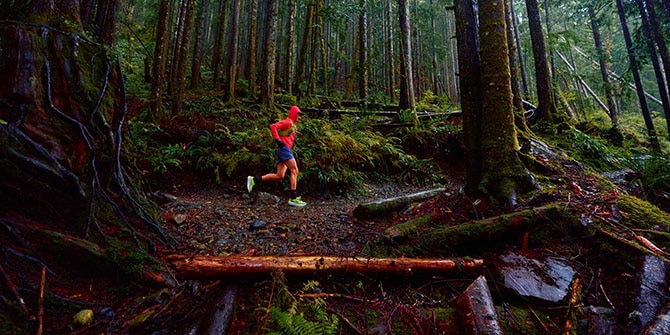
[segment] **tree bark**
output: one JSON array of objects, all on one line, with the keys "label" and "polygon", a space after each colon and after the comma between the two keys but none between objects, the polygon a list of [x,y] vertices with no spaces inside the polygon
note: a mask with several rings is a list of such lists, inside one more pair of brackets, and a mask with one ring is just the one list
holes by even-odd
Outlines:
[{"label": "tree bark", "polygon": [[456,303],[462,326],[463,333],[469,335],[476,335],[485,334],[489,335],[500,334],[504,334],[497,315],[495,306],[485,277],[480,276],[457,298]]},{"label": "tree bark", "polygon": [[611,82],[609,76],[609,66],[608,62],[609,56],[603,46],[599,26],[593,5],[592,4],[588,6],[589,19],[590,18],[593,36],[594,41],[599,60],[600,71],[604,86],[607,105],[607,111],[610,117],[612,125],[612,128],[619,128],[618,115],[618,109],[615,101]]},{"label": "tree bark", "polygon": [[294,78],[295,52],[296,35],[295,34],[295,25],[296,5],[295,0],[288,0],[288,10],[289,12],[287,26],[288,37],[286,55],[286,80],[285,84],[286,88],[290,94],[294,94]]},{"label": "tree bark", "polygon": [[257,78],[257,67],[256,63],[257,51],[257,37],[258,31],[257,27],[258,17],[258,0],[250,0],[250,15],[248,45],[249,51],[248,58],[247,56],[246,77],[249,82],[249,97],[254,98],[256,94]]},{"label": "tree bark", "polygon": [[401,45],[401,49],[400,86],[400,101],[399,106],[400,110],[412,110],[413,115],[415,118],[416,114],[413,110],[415,106],[415,101],[413,69],[412,52],[410,31],[409,7],[407,1],[409,0],[398,0],[398,10],[400,30]]},{"label": "tree bark", "polygon": [[200,4],[197,17],[196,24],[195,37],[192,56],[190,85],[190,89],[196,89],[200,87],[202,80],[201,70],[203,57],[203,43],[206,20],[206,14],[209,2],[206,0],[200,0]]},{"label": "tree bark", "polygon": [[172,115],[175,116],[181,113],[182,109],[186,84],[187,69],[187,65],[189,58],[190,42],[192,34],[192,30],[194,21],[195,4],[196,0],[185,0],[184,8],[181,39],[177,45],[177,56],[173,60],[175,73],[173,77],[174,81],[172,96],[171,107]]},{"label": "tree bark", "polygon": [[225,36],[225,30],[226,8],[227,0],[219,0],[219,18],[214,47],[213,62],[212,66],[213,68],[213,88],[218,89],[221,73],[221,63],[223,62],[224,54],[224,49],[223,51]]},{"label": "tree bark", "polygon": [[268,16],[265,27],[266,37],[264,45],[263,64],[264,70],[263,83],[261,86],[261,101],[264,107],[268,109],[274,108],[274,95],[275,75],[276,53],[277,21],[277,9],[276,0],[268,0],[266,3],[266,12]]},{"label": "tree bark", "polygon": [[[664,88],[661,94],[663,93],[667,96],[670,92],[670,57],[665,39],[661,30],[661,25],[655,11],[653,3],[649,0],[645,0],[648,17],[648,21],[650,33],[652,35],[658,50],[662,63],[663,72],[659,71],[663,75],[663,80],[661,80]],[[670,137],[670,97],[669,97],[668,105],[663,105],[664,109],[664,114],[669,135]]]},{"label": "tree bark", "polygon": [[465,192],[472,197],[480,194],[479,185],[482,176],[481,149],[481,133],[480,129],[482,117],[481,92],[481,73],[478,34],[478,22],[474,3],[470,0],[457,0],[455,3],[456,33],[458,57],[460,92],[461,108],[463,112],[463,125],[465,156]]},{"label": "tree bark", "polygon": [[360,0],[361,12],[359,15],[359,28],[358,33],[359,43],[358,64],[359,86],[359,98],[364,101],[367,101],[368,87],[368,78],[367,61],[368,57],[367,50],[368,52],[367,35],[367,17],[366,0]]},{"label": "tree bark", "polygon": [[482,105],[482,121],[481,125],[482,179],[478,187],[492,198],[500,202],[510,209],[516,207],[517,193],[529,191],[528,184],[528,172],[518,156],[519,145],[516,130],[513,110],[509,60],[506,33],[504,3],[496,0],[485,0],[479,2],[479,19],[482,29],[479,34],[480,56],[481,61]]},{"label": "tree bark", "polygon": [[113,45],[115,40],[114,36],[116,28],[116,11],[118,4],[118,0],[99,0],[96,12],[96,38],[104,44],[109,45]]},{"label": "tree bark", "polygon": [[526,4],[532,45],[533,52],[535,63],[535,71],[538,99],[538,107],[536,113],[550,124],[554,124],[554,119],[556,112],[556,108],[553,95],[551,80],[552,76],[550,70],[547,58],[546,46],[542,28],[538,0],[525,0]]},{"label": "tree bark", "polygon": [[387,46],[386,61],[388,65],[387,70],[388,68],[388,86],[387,91],[391,102],[395,102],[395,78],[396,72],[395,68],[394,47],[394,38],[392,20],[392,0],[387,0],[387,19],[386,32]]},{"label": "tree bark", "polygon": [[517,21],[515,12],[512,0],[510,0],[510,4],[509,8],[511,17],[511,21],[515,38],[516,48],[516,53],[518,57],[518,61],[523,93],[522,99],[529,99],[530,97],[525,66],[518,29]]},{"label": "tree bark", "polygon": [[226,74],[226,83],[224,86],[226,90],[226,99],[230,101],[236,99],[237,77],[237,57],[239,45],[239,23],[240,9],[239,0],[232,0],[230,31],[228,46],[228,54]]},{"label": "tree bark", "polygon": [[656,150],[660,150],[660,145],[658,141],[657,135],[650,113],[646,99],[639,71],[632,39],[627,24],[625,12],[623,7],[622,0],[616,0],[617,10],[622,28],[628,54],[629,61],[634,80],[642,114],[647,128],[647,131],[652,148]]},{"label": "tree bark", "polygon": [[[513,105],[516,112],[523,112],[523,97],[521,94],[519,83],[519,68],[517,62],[516,43],[516,37],[513,28],[514,28],[513,21],[515,19],[512,15],[512,0],[505,0],[505,14],[507,30],[507,40],[509,57],[511,86],[513,97]],[[521,117],[522,125],[519,125],[525,130],[525,119]]]},{"label": "tree bark", "polygon": [[303,82],[304,83],[307,64],[307,56],[309,53],[310,44],[309,43],[312,30],[313,20],[315,8],[315,4],[313,0],[310,0],[307,5],[307,9],[305,26],[301,42],[300,50],[297,56],[297,62],[293,92],[294,95],[302,96],[303,92],[300,89]]},{"label": "tree bark", "polygon": [[350,272],[412,274],[419,273],[476,272],[482,267],[483,263],[482,259],[429,259],[407,258],[366,258],[331,256],[222,256],[183,255],[169,255],[166,262],[174,268],[177,277],[183,279],[216,279],[236,277],[248,277],[269,275],[275,271],[281,271],[288,275],[302,275],[316,272],[325,273],[339,273]]},{"label": "tree bark", "polygon": [[161,0],[158,15],[158,19],[156,31],[153,66],[153,72],[150,96],[150,104],[153,118],[157,120],[162,107],[162,96],[165,77],[165,70],[167,54],[168,32],[168,19],[170,15],[169,4],[169,0]]}]

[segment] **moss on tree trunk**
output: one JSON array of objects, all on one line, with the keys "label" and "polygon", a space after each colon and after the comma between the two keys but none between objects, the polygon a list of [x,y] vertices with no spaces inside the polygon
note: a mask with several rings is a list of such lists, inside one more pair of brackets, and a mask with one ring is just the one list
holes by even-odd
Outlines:
[{"label": "moss on tree trunk", "polygon": [[482,138],[482,178],[479,187],[481,191],[495,199],[513,206],[516,202],[516,198],[521,180],[528,178],[528,174],[518,155],[519,147],[514,120],[509,60],[508,55],[504,5],[503,1],[489,1],[479,2],[480,40],[480,50],[482,81],[482,124],[481,128]]}]

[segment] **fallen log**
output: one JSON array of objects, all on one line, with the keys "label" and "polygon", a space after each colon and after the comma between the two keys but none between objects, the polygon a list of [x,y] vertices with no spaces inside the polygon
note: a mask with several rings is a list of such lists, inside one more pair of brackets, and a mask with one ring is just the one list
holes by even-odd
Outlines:
[{"label": "fallen log", "polygon": [[502,330],[492,297],[485,278],[480,276],[459,296],[456,303],[464,334],[470,334],[474,335],[481,334],[505,334]]},{"label": "fallen log", "polygon": [[329,256],[218,256],[184,255],[171,255],[167,257],[167,264],[174,269],[178,278],[187,279],[214,279],[245,276],[267,275],[274,271],[280,270],[289,275],[320,273],[344,273],[348,272],[409,274],[418,273],[467,272],[473,272],[479,270],[483,264],[483,260],[467,258],[447,259],[391,258],[364,258]]},{"label": "fallen log", "polygon": [[354,217],[364,219],[376,218],[383,217],[394,211],[397,211],[402,209],[414,202],[418,202],[426,200],[436,196],[445,191],[444,187],[435,189],[425,191],[402,196],[378,200],[376,201],[360,204],[353,210]]},{"label": "fallen log", "polygon": [[217,303],[210,318],[205,318],[211,322],[205,335],[225,334],[227,333],[232,319],[235,306],[235,302],[240,292],[238,285],[230,285],[225,287],[224,293]]}]

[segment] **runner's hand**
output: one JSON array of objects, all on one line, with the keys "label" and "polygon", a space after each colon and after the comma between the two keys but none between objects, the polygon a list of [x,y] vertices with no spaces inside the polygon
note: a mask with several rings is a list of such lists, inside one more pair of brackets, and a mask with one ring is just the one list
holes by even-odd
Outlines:
[{"label": "runner's hand", "polygon": [[278,147],[282,147],[285,146],[284,142],[279,139],[275,140],[275,143],[276,141]]}]

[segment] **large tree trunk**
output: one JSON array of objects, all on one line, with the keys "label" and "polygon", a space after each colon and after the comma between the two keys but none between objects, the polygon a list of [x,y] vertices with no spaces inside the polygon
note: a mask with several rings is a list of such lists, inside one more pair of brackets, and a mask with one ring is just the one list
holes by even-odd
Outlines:
[{"label": "large tree trunk", "polygon": [[609,58],[607,53],[603,46],[602,40],[598,23],[593,5],[589,5],[588,9],[589,17],[591,22],[593,37],[596,49],[598,55],[601,74],[605,90],[605,94],[607,103],[608,111],[612,124],[612,128],[618,128],[619,125],[618,120],[618,109],[614,97],[612,85],[609,76],[609,67],[608,60]]},{"label": "large tree trunk", "polygon": [[109,45],[113,45],[115,40],[114,34],[116,29],[116,12],[118,0],[99,0],[96,12],[96,29],[95,34],[97,39],[103,43]]},{"label": "large tree trunk", "polygon": [[174,91],[172,92],[171,111],[173,116],[180,114],[182,109],[186,85],[187,68],[190,52],[189,52],[195,14],[195,0],[184,0],[184,11],[182,19],[183,20],[179,43],[177,44],[176,51],[173,61],[174,65],[173,86]]},{"label": "large tree trunk", "polygon": [[493,198],[503,202],[512,209],[516,204],[516,199],[520,178],[526,177],[527,173],[518,155],[519,145],[517,137],[513,111],[510,72],[506,33],[504,3],[499,1],[491,0],[479,1],[479,22],[486,30],[480,30],[479,39],[481,64],[482,102],[482,122],[481,126],[482,178],[479,188],[490,194]]},{"label": "large tree trunk", "polygon": [[[57,276],[50,277],[49,286],[55,289],[67,281],[69,286],[78,281],[69,276],[103,276],[108,279],[120,278],[126,283],[141,272],[152,260],[149,253],[154,251],[157,243],[166,243],[171,240],[163,231],[154,213],[147,210],[151,205],[142,190],[133,183],[134,168],[128,165],[122,146],[122,129],[127,114],[126,101],[120,62],[110,57],[106,46],[94,43],[76,34],[72,34],[46,26],[5,21],[0,24],[0,72],[5,80],[0,81],[0,185],[0,242],[7,257],[0,258],[0,264],[19,285],[19,293],[30,295],[35,289],[29,282],[15,280],[34,276],[35,265],[59,272]],[[103,265],[97,257],[84,257],[84,253],[76,252],[82,259],[74,260],[58,249],[66,245],[73,247],[64,249],[71,252],[80,247],[110,262]]]},{"label": "large tree trunk", "polygon": [[479,192],[479,186],[482,171],[481,160],[481,133],[480,129],[482,116],[481,95],[481,73],[478,40],[478,22],[473,2],[469,0],[457,0],[455,3],[456,33],[458,57],[461,107],[463,115],[463,125],[466,173],[465,192],[471,196],[476,196]]},{"label": "large tree trunk", "polygon": [[265,45],[263,60],[263,66],[264,70],[263,83],[261,86],[261,101],[265,108],[271,109],[274,108],[274,95],[275,75],[276,53],[277,23],[277,5],[276,0],[267,0],[265,10],[268,16],[265,27],[266,31]]},{"label": "large tree trunk", "polygon": [[229,54],[228,54],[226,74],[226,85],[224,85],[226,90],[226,98],[233,101],[236,97],[237,77],[237,59],[239,39],[239,19],[240,9],[239,0],[232,0],[231,16],[231,27],[228,45]]},{"label": "large tree trunk", "polygon": [[[516,112],[521,113],[524,111],[523,104],[523,97],[521,94],[519,83],[519,68],[517,62],[516,44],[513,21],[512,12],[512,0],[505,0],[505,14],[507,29],[507,41],[509,57],[511,86],[513,97],[513,105]],[[525,118],[517,118],[517,125],[522,129],[527,129],[525,121]]]},{"label": "large tree trunk", "polygon": [[[409,7],[407,1],[409,0],[398,0],[398,6],[401,44],[401,51],[400,86],[400,101],[399,108],[402,110],[413,110],[415,106],[415,100],[413,70],[412,52],[410,31]],[[413,112],[415,118],[417,114]]]},{"label": "large tree trunk", "polygon": [[366,0],[360,0],[361,12],[359,15],[359,28],[358,33],[359,43],[358,64],[359,86],[359,98],[363,101],[367,101],[368,87],[368,80],[367,61],[368,57],[367,30],[367,17]]},{"label": "large tree trunk", "polygon": [[[663,35],[662,26],[658,16],[657,16],[653,1],[645,0],[646,6],[648,11],[649,17],[650,28],[653,34],[656,45],[657,45],[663,66],[666,88],[670,95],[670,55],[668,49],[667,44]],[[669,135],[670,137],[670,111],[665,108],[664,114]]]},{"label": "large tree trunk", "polygon": [[257,27],[258,17],[258,0],[251,0],[250,4],[249,23],[249,36],[248,45],[249,51],[247,59],[246,76],[249,82],[249,97],[253,99],[256,95],[257,67],[256,63],[257,51],[257,35],[258,31]]},{"label": "large tree trunk", "polygon": [[622,0],[616,0],[617,9],[627,49],[630,66],[633,76],[640,105],[641,110],[645,123],[652,148],[657,150],[661,147],[658,141],[657,135],[650,113],[645,95],[643,86],[638,68],[637,60],[633,46],[633,42],[627,24],[625,12],[623,7]]},{"label": "large tree trunk", "polygon": [[[635,0],[640,13],[642,24],[641,29],[644,34],[646,40],[655,74],[659,91],[659,95],[662,101],[662,105],[670,131],[670,122],[668,116],[670,113],[670,97],[668,91],[668,82],[664,72],[658,58],[651,26],[650,9],[645,7],[644,0]],[[662,50],[658,51],[663,55]],[[666,59],[667,57],[667,48],[666,50]],[[670,71],[670,69],[666,69],[666,71]],[[667,64],[663,64],[664,67]]]},{"label": "large tree trunk", "polygon": [[518,61],[521,80],[523,92],[523,97],[528,100],[530,96],[528,85],[526,72],[519,34],[518,29],[515,11],[514,9],[513,2],[510,0],[510,5],[509,7],[513,29],[516,45],[516,53],[518,57]]},{"label": "large tree trunk", "polygon": [[203,41],[205,37],[204,35],[206,20],[206,14],[209,2],[206,0],[200,0],[200,4],[197,17],[195,31],[195,37],[192,55],[191,72],[190,85],[190,89],[196,89],[200,87],[201,82],[201,70],[203,58]]},{"label": "large tree trunk", "polygon": [[552,124],[557,113],[554,99],[551,81],[552,77],[547,58],[546,46],[541,23],[538,0],[526,0],[526,4],[533,52],[535,63],[535,71],[538,99],[538,107],[536,112],[546,121],[550,124]]},{"label": "large tree trunk", "polygon": [[161,0],[158,14],[158,18],[156,30],[155,45],[154,51],[152,85],[150,95],[150,105],[154,120],[158,117],[162,107],[162,96],[164,85],[166,60],[167,56],[168,30],[168,19],[170,15],[169,2],[171,0]]},{"label": "large tree trunk", "polygon": [[310,36],[312,31],[311,27],[313,24],[314,13],[316,4],[312,1],[309,1],[307,5],[306,21],[301,43],[300,49],[297,55],[297,63],[295,77],[293,84],[293,94],[296,95],[301,96],[303,92],[301,92],[300,88],[305,78],[307,62],[307,55],[309,54],[310,40]]},{"label": "large tree trunk", "polygon": [[387,47],[387,51],[385,59],[388,64],[387,66],[388,72],[388,86],[387,91],[389,95],[391,103],[395,101],[395,77],[396,73],[395,69],[394,48],[394,41],[392,11],[392,0],[387,0],[387,20],[386,31]]},{"label": "large tree trunk", "polygon": [[215,41],[214,42],[213,65],[212,63],[213,71],[213,88],[218,89],[221,73],[221,63],[223,62],[224,54],[225,27],[226,9],[227,0],[219,0],[219,17]]},{"label": "large tree trunk", "polygon": [[289,93],[290,94],[294,94],[294,80],[295,48],[295,42],[296,38],[295,33],[295,23],[296,7],[295,0],[288,0],[288,8],[289,14],[287,22],[287,27],[288,37],[286,53],[286,79],[285,86]]}]

